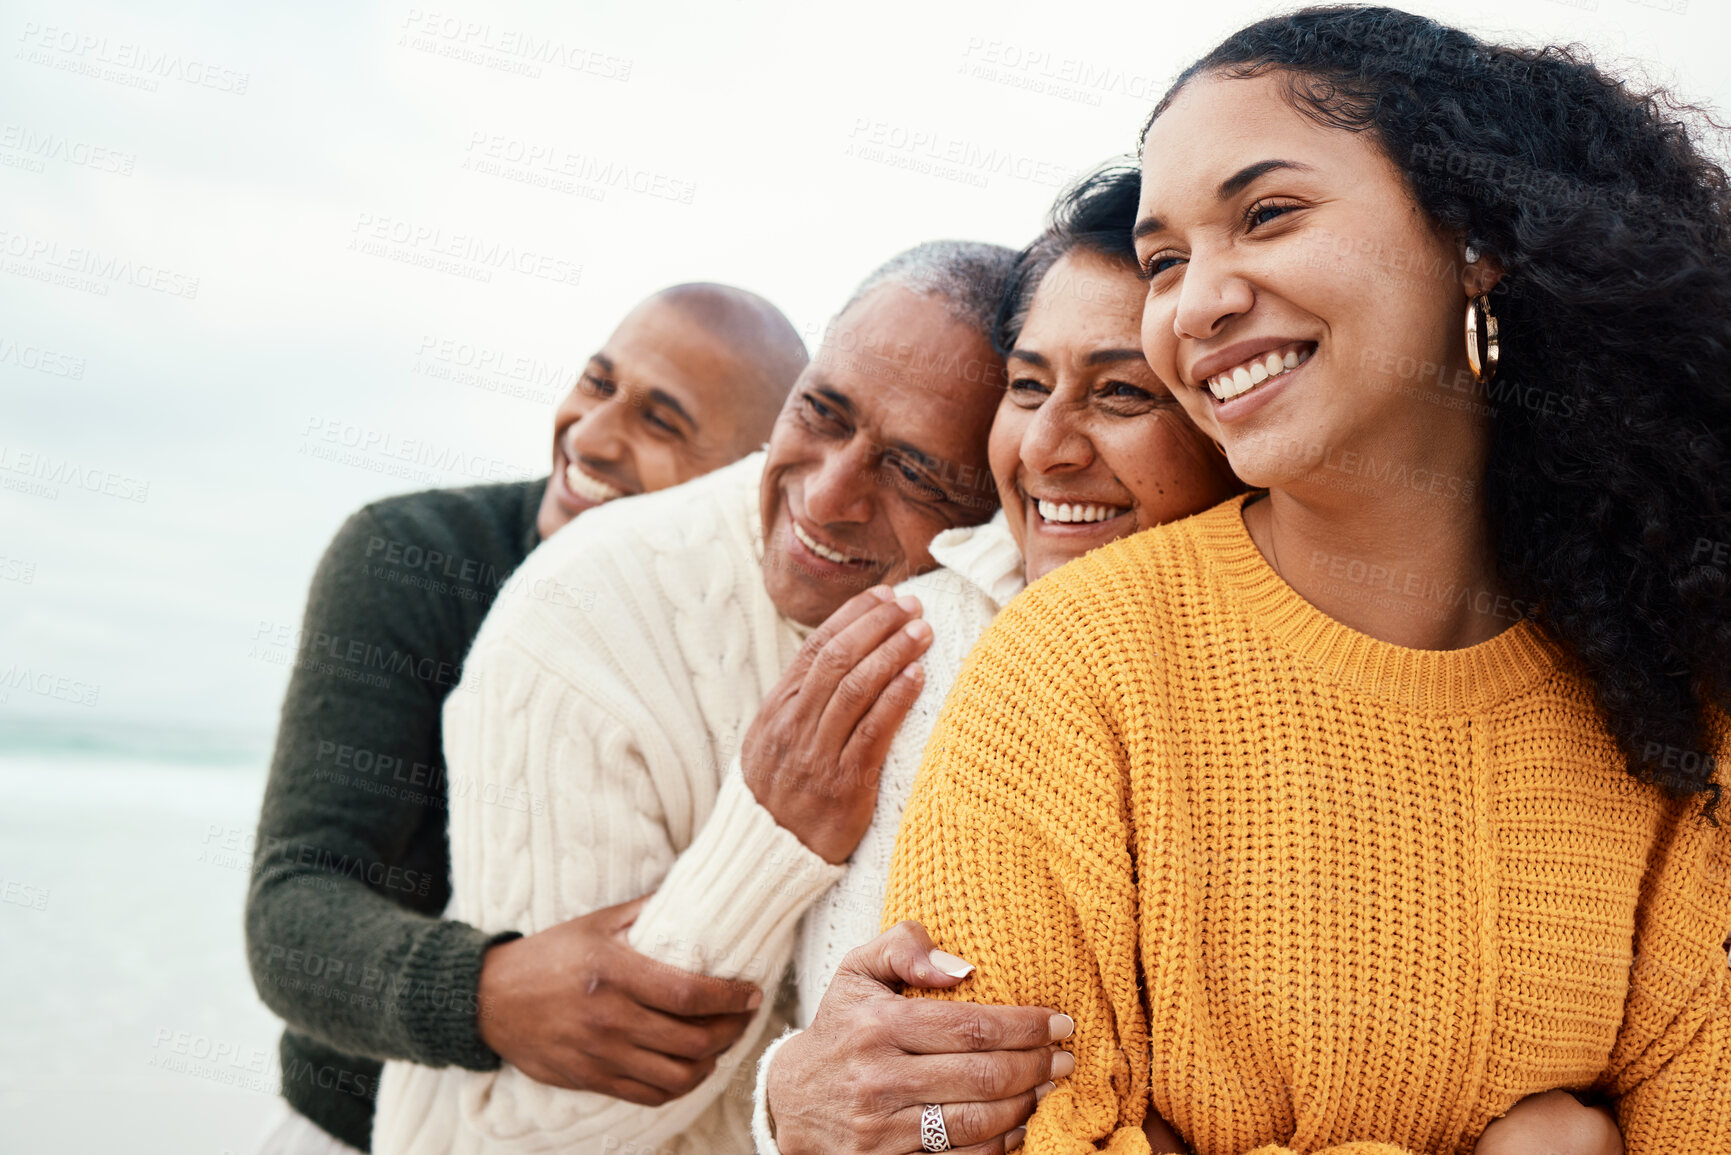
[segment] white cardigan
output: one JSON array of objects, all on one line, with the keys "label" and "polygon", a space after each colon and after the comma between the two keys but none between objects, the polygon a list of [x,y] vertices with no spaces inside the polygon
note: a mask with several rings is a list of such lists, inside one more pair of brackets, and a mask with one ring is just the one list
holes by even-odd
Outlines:
[{"label": "white cardigan", "polygon": [[[917,595],[935,637],[922,662],[926,675],[922,692],[894,737],[881,774],[877,804],[868,831],[846,864],[841,878],[822,895],[800,923],[794,963],[798,995],[796,1022],[800,1028],[808,1026],[842,959],[852,949],[879,935],[891,860],[902,815],[938,714],[970,651],[998,613],[1025,585],[1022,559],[1001,512],[985,526],[948,530],[933,540],[930,550],[942,567],[902,583],[897,592]],[[769,1128],[764,1074],[776,1049],[797,1031],[789,1031],[768,1048],[760,1061],[752,1129],[760,1155],[780,1155]]]},{"label": "white cardigan", "polygon": [[760,453],[681,487],[608,504],[578,518],[532,553],[491,610],[444,711],[453,883],[452,914],[488,932],[513,928],[529,935],[571,918],[654,891],[628,936],[633,948],[676,967],[760,984],[767,998],[746,1032],[699,1089],[658,1109],[538,1084],[510,1065],[488,1073],[388,1062],[382,1077],[372,1140],[377,1155],[497,1155],[535,1152],[718,1155],[749,1152],[754,1061],[785,1019],[786,999],[777,999],[800,915],[841,874],[776,823],[743,783],[736,756],[748,723],[803,641],[805,631],[779,615],[763,587],[759,491],[764,457]]}]

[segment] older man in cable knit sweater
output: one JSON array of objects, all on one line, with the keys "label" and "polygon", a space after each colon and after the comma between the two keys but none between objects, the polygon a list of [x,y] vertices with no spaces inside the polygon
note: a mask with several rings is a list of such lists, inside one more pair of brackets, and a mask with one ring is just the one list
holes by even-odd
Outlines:
[{"label": "older man in cable knit sweater", "polygon": [[[942,529],[981,522],[995,505],[984,443],[1004,377],[988,331],[1012,254],[995,246],[938,241],[901,254],[862,283],[789,397],[766,451],[687,485],[596,509],[540,547],[524,565],[518,596],[501,598],[478,635],[461,688],[445,711],[446,757],[454,783],[450,814],[454,913],[486,931],[519,931],[526,937],[491,948],[483,963],[481,1029],[486,1034],[490,966],[508,982],[511,951],[556,950],[561,924],[654,892],[620,919],[643,967],[667,966],[756,984],[765,995],[736,1042],[720,1056],[685,1053],[680,1017],[645,1007],[620,1028],[648,1042],[598,1079],[553,1070],[539,1083],[510,1062],[491,1074],[389,1063],[382,1082],[372,1146],[380,1155],[513,1152],[748,1153],[753,1063],[786,1015],[782,985],[799,916],[839,875],[871,812],[825,805],[840,784],[874,782],[890,738],[921,687],[917,659],[932,636],[911,599],[895,600],[886,587],[933,565],[928,543]],[[658,1075],[683,1062],[714,1073],[671,1103],[649,1092]]]}]

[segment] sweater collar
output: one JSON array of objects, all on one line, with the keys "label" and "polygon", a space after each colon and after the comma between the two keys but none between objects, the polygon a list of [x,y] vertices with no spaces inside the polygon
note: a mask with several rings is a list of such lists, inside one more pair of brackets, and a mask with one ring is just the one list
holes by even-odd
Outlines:
[{"label": "sweater collar", "polygon": [[1251,493],[1223,503],[1189,522],[1211,567],[1251,617],[1287,650],[1339,683],[1416,710],[1450,713],[1474,713],[1515,697],[1556,674],[1565,660],[1560,649],[1531,618],[1523,618],[1489,641],[1461,649],[1436,651],[1403,647],[1366,635],[1327,616],[1304,599],[1274,571],[1255,544],[1243,522],[1242,510]]},{"label": "sweater collar", "polygon": [[981,525],[955,528],[943,531],[934,538],[929,548],[934,560],[979,590],[1000,610],[1026,586],[1022,557],[1007,524],[1006,516],[1001,509],[990,521]]}]

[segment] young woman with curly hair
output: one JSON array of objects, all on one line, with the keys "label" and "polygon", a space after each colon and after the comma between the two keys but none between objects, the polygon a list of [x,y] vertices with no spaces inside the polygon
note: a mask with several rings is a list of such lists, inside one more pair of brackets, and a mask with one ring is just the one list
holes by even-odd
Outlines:
[{"label": "young woman with curly hair", "polygon": [[[1256,493],[1111,545],[1057,571],[1006,608],[973,655],[940,717],[900,834],[885,917],[917,919],[978,971],[942,996],[1051,1007],[1075,1018],[1075,1072],[1044,1099],[1027,1132],[1030,1152],[1146,1151],[1143,1122],[1164,1119],[1196,1153],[1296,1152],[1731,1151],[1731,833],[1715,816],[1731,734],[1731,600],[1715,543],[1731,541],[1731,193],[1708,153],[1711,120],[1609,75],[1570,50],[1505,48],[1397,10],[1349,6],[1271,17],[1232,36],[1182,75],[1145,127],[1136,250],[1148,288],[1141,336],[1150,364]],[[1622,1135],[1549,1133],[1529,1109],[1570,1092],[1607,1103]]]}]

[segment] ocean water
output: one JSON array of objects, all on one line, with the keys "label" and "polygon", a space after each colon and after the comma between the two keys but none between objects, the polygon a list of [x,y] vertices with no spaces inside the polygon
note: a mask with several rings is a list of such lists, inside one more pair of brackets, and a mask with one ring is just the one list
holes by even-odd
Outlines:
[{"label": "ocean water", "polygon": [[0,1151],[13,1155],[98,1152],[137,1155],[249,1155],[275,1108],[279,1072],[274,1045],[281,1026],[253,991],[244,957],[242,918],[251,846],[264,780],[264,760],[192,755],[177,763],[166,750],[139,756],[61,749],[0,748],[0,1022]]}]

